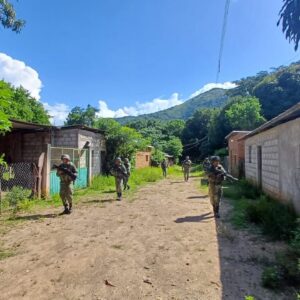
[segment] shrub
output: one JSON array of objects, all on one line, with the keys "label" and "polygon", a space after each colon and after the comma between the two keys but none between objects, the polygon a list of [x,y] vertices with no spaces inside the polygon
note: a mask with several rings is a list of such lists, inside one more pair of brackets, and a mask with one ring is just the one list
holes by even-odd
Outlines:
[{"label": "shrub", "polygon": [[269,288],[273,289],[277,289],[281,287],[283,277],[280,269],[276,266],[271,266],[273,267],[269,267],[264,270],[262,276],[262,282],[263,286]]},{"label": "shrub", "polygon": [[246,208],[245,215],[248,221],[256,224],[260,225],[263,233],[267,235],[276,240],[289,240],[293,236],[293,232],[296,227],[296,215],[291,207],[287,205],[283,204],[271,199],[265,195],[261,195],[257,201],[252,201]]},{"label": "shrub", "polygon": [[28,199],[31,193],[31,191],[27,189],[25,189],[19,186],[14,186],[11,191],[5,196],[5,200],[7,200],[9,204],[9,205],[13,210],[13,212],[14,214],[21,209],[22,205],[22,202],[28,201]]}]

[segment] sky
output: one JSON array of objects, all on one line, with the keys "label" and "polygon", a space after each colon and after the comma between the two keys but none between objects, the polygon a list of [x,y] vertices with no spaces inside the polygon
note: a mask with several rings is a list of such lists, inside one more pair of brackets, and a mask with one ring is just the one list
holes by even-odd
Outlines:
[{"label": "sky", "polygon": [[[217,65],[224,11],[225,0],[200,1],[196,0],[67,0],[20,0],[14,2],[17,16],[26,20],[26,25],[20,35],[0,27],[0,77],[16,86],[23,85],[37,100],[42,102],[53,118],[53,123],[57,125],[62,124],[70,110],[75,106],[86,107],[88,103],[99,109],[99,117],[114,117],[154,112],[182,103],[191,97],[216,86]],[[217,87],[234,88],[232,81],[275,67],[288,64],[300,59],[300,53],[294,51],[276,24],[283,0],[231,0],[220,76]]]}]

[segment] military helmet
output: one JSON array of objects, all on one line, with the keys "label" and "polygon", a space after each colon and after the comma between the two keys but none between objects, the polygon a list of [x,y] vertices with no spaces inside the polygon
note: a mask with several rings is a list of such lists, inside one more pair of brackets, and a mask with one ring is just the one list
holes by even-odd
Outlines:
[{"label": "military helmet", "polygon": [[125,157],[124,162],[128,163],[130,161],[128,160],[130,159],[126,158]]},{"label": "military helmet", "polygon": [[61,160],[66,159],[70,161],[71,160],[69,155],[68,154],[64,154],[61,156]]},{"label": "military helmet", "polygon": [[116,157],[115,160],[116,161],[120,161],[121,162],[122,161],[120,157]]},{"label": "military helmet", "polygon": [[219,161],[220,161],[220,157],[218,156],[212,156],[210,160],[212,161],[210,162]]}]

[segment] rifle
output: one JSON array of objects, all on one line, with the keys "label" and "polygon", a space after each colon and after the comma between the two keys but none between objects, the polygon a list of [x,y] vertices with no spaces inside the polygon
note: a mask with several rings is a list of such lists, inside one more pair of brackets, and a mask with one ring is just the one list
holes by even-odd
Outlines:
[{"label": "rifle", "polygon": [[237,181],[239,180],[228,173],[223,171],[221,167],[217,167],[216,170],[217,170],[217,174],[220,175],[224,176],[224,177],[228,178],[232,181]]},{"label": "rifle", "polygon": [[77,179],[77,175],[69,170],[69,169],[62,167],[58,165],[54,164],[52,168],[55,169],[57,169],[64,172],[66,174],[71,177],[72,181],[75,181]]}]

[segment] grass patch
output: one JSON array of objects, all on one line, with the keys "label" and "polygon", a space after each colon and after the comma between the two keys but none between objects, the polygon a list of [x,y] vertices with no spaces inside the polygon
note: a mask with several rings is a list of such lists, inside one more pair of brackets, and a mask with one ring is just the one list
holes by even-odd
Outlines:
[{"label": "grass patch", "polygon": [[262,233],[273,240],[280,240],[284,241],[289,245],[287,250],[277,254],[275,263],[271,266],[266,267],[262,275],[262,285],[271,289],[279,289],[288,286],[292,286],[298,289],[300,288],[300,219],[297,220],[297,216],[291,206],[279,202],[271,198],[244,181],[233,185],[227,184],[224,189],[224,196],[230,199],[233,208],[231,216],[231,220],[234,226],[241,228],[245,228],[252,224],[257,226]]},{"label": "grass patch", "polygon": [[3,260],[7,258],[16,255],[11,251],[0,249],[0,260]]}]

